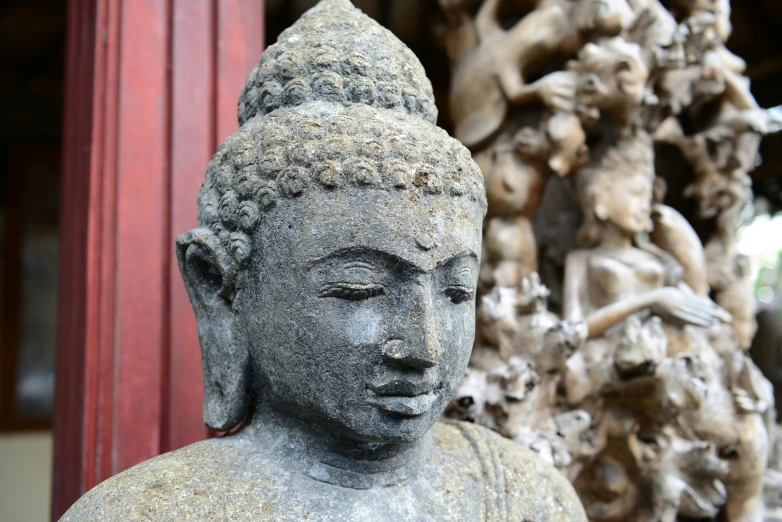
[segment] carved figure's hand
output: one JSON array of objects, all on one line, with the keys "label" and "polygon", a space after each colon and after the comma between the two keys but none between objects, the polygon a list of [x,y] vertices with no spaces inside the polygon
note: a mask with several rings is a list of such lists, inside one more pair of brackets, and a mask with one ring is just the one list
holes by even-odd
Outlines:
[{"label": "carved figure's hand", "polygon": [[561,324],[563,331],[565,334],[565,340],[566,344],[575,350],[581,346],[586,342],[588,334],[588,328],[585,321],[562,321]]},{"label": "carved figure's hand", "polygon": [[532,86],[537,94],[542,103],[552,110],[567,112],[573,112],[575,107],[575,102],[578,80],[576,75],[569,71],[559,71],[547,75],[535,82]]},{"label": "carved figure's hand", "polygon": [[582,347],[587,337],[587,324],[583,321],[574,321],[562,320],[547,330],[543,338],[543,348],[537,355],[535,360],[538,370],[543,374],[554,370],[565,371],[565,365],[573,353]]},{"label": "carved figure's hand", "polygon": [[695,294],[685,283],[675,287],[665,287],[655,291],[655,301],[652,307],[653,313],[662,317],[682,323],[705,327],[709,326],[718,321],[729,322],[733,319],[728,312],[709,299]]}]

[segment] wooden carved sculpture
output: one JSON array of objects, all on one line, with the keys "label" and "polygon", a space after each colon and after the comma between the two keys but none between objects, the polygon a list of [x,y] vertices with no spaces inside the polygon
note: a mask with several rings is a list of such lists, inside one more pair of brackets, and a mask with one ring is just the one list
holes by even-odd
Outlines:
[{"label": "wooden carved sculpture", "polygon": [[[616,35],[629,23],[633,13],[625,0],[588,0],[581,2],[544,2],[510,29],[505,29],[499,16],[500,0],[488,0],[481,5],[472,24],[464,22],[465,1],[440,0],[454,26],[449,42],[450,60],[454,69],[449,105],[455,126],[455,136],[470,148],[484,175],[491,209],[485,232],[485,249],[491,262],[490,269],[484,271],[483,285],[517,286],[522,278],[537,270],[537,256],[531,221],[539,205],[546,179],[551,172],[565,176],[575,166],[583,162],[586,156],[585,137],[577,112],[589,113],[587,109],[577,110],[576,98],[579,76],[576,71],[556,71],[546,75],[544,57],[556,54],[575,57],[590,34]],[[524,113],[515,109],[536,105],[544,108]],[[525,76],[544,74],[538,81],[527,82]]]},{"label": "wooden carved sculpture", "polygon": [[[752,197],[750,173],[763,135],[780,130],[780,124],[756,104],[743,73],[746,64],[724,46],[731,30],[729,0],[440,0],[445,22],[444,39],[453,75],[449,102],[455,136],[469,147],[484,176],[488,199],[476,343],[467,376],[446,413],[450,416],[483,424],[532,449],[562,470],[576,487],[591,521],[628,521],[725,520],[729,522],[761,522],[782,513],[782,474],[769,468],[778,460],[772,388],[746,354],[756,328],[754,300],[747,259],[738,252],[735,238],[740,216]],[[553,286],[562,313],[548,310],[549,291],[538,276],[538,245],[531,228],[552,175],[567,177],[582,220],[572,251],[563,253],[564,277]]]}]

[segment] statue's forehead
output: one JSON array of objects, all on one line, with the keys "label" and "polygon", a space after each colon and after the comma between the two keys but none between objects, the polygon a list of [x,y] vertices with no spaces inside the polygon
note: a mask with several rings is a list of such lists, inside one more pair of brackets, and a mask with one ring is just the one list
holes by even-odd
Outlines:
[{"label": "statue's forehead", "polygon": [[395,194],[335,194],[324,197],[305,198],[299,202],[289,202],[289,205],[301,204],[297,212],[292,205],[287,213],[283,207],[277,220],[269,224],[287,238],[282,242],[291,243],[287,247],[303,254],[301,261],[312,262],[337,252],[355,248],[364,248],[383,251],[409,261],[423,268],[429,268],[457,255],[472,254],[477,259],[480,255],[482,210],[478,204],[467,199],[442,195],[434,196],[420,196],[405,191]]}]

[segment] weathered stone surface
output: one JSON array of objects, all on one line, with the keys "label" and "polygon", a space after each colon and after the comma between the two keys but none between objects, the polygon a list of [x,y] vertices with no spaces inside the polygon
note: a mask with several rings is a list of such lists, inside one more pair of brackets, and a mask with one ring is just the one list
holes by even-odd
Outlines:
[{"label": "weathered stone surface", "polygon": [[[239,106],[241,129],[223,143],[210,163],[199,198],[199,227],[179,237],[177,250],[181,271],[197,316],[205,377],[204,423],[216,430],[236,430],[232,435],[204,441],[148,461],[98,485],[67,512],[63,520],[261,520],[386,521],[411,520],[579,522],[586,516],[568,480],[531,452],[477,425],[436,423],[464,377],[475,335],[475,301],[486,201],[480,171],[464,147],[432,124],[435,117],[430,84],[410,51],[345,0],[326,0],[310,11],[269,50],[251,76]],[[349,87],[340,94],[314,87],[323,70]],[[383,80],[401,97],[387,100],[378,95]],[[267,91],[280,95],[268,104]]]},{"label": "weathered stone surface", "polygon": [[436,123],[437,115],[432,88],[419,61],[412,52],[389,31],[366,16],[344,16],[352,7],[347,0],[333,0],[321,4],[304,14],[295,25],[283,32],[276,43],[265,50],[259,64],[249,75],[239,102],[239,120],[241,124],[259,114],[267,114],[281,107],[299,105],[316,99],[344,105],[362,104],[417,115],[432,123]]},{"label": "weathered stone surface", "polygon": [[[177,520],[342,521],[349,520],[374,521],[425,520],[429,521],[518,520],[549,522],[568,522],[581,520],[580,508],[567,480],[532,452],[483,428],[467,423],[438,424],[427,435],[427,456],[421,459],[419,473],[411,479],[393,487],[366,489],[343,488],[306,478],[308,461],[296,459],[294,468],[282,466],[283,459],[259,446],[252,429],[243,430],[238,436],[201,442],[146,462],[112,478],[83,497],[75,507],[76,513],[66,515],[63,520]],[[286,436],[278,446],[281,451],[290,443],[299,444],[298,438]]]}]

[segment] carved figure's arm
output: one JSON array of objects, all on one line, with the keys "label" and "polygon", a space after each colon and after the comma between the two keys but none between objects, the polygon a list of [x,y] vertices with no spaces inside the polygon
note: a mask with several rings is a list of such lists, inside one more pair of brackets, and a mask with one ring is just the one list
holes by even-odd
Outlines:
[{"label": "carved figure's arm", "polygon": [[574,33],[574,26],[568,17],[568,13],[558,3],[536,9],[525,16],[510,29],[507,33],[506,49],[510,49],[526,63],[525,56],[539,58],[541,53],[552,53],[558,51],[565,40]]},{"label": "carved figure's arm", "polygon": [[564,305],[565,319],[572,321],[585,321],[587,328],[587,340],[601,336],[605,331],[634,314],[646,309],[652,309],[653,313],[681,323],[707,327],[717,321],[730,322],[732,318],[729,313],[709,299],[697,295],[685,285],[674,287],[665,287],[637,294],[600,308],[584,316],[582,305],[586,296],[586,253],[577,251],[569,254],[566,262],[564,296]]},{"label": "carved figure's arm", "polygon": [[499,21],[498,13],[501,0],[486,0],[480,8],[476,16],[475,23],[477,33],[480,41],[485,41],[489,39],[493,36],[505,32]]},{"label": "carved figure's arm", "polygon": [[566,259],[564,293],[563,291],[564,318],[570,322],[585,321],[587,328],[587,339],[599,337],[609,328],[637,312],[650,307],[655,303],[655,296],[650,292],[603,307],[585,317],[583,309],[583,303],[586,298],[587,272],[586,268],[587,258],[587,253],[583,251],[576,251],[569,254]]},{"label": "carved figure's arm", "polygon": [[446,20],[447,29],[444,34],[444,41],[451,72],[455,71],[466,54],[478,44],[478,37],[474,21],[471,16],[468,9],[468,0],[439,0],[441,10]]},{"label": "carved figure's arm", "polygon": [[478,43],[478,39],[473,24],[465,24],[451,29],[446,34],[444,39],[446,51],[448,58],[451,72],[456,71],[464,58]]},{"label": "carved figure's arm", "polygon": [[525,85],[521,70],[518,67],[514,68],[503,66],[499,71],[498,78],[502,89],[509,102],[515,104],[522,104],[532,102],[537,96],[537,88],[533,85]]},{"label": "carved figure's arm", "polygon": [[586,257],[584,252],[576,250],[567,255],[564,274],[565,278],[563,289],[563,315],[565,320],[572,322],[582,321],[584,317],[582,305],[582,301],[585,293],[582,287],[586,282]]},{"label": "carved figure's arm", "polygon": [[749,90],[748,80],[730,70],[726,70],[723,72],[726,84],[726,95],[729,101],[740,110],[747,109],[756,109],[760,107],[754,97]]},{"label": "carved figure's arm", "polygon": [[526,16],[513,27],[502,42],[502,47],[497,50],[497,72],[500,85],[509,103],[522,104],[538,99],[558,110],[566,110],[569,108],[558,105],[566,105],[553,98],[572,98],[575,94],[575,85],[568,74],[552,73],[529,85],[525,84],[524,69],[531,59],[556,52],[569,33],[570,25],[561,6],[556,5],[551,7],[534,11]]},{"label": "carved figure's arm", "polygon": [[587,339],[592,339],[600,336],[607,330],[613,326],[621,322],[630,316],[638,312],[651,307],[656,303],[657,297],[654,290],[633,297],[621,300],[601,308],[592,313],[586,318],[587,330]]},{"label": "carved figure's arm", "polygon": [[586,270],[587,254],[582,251],[575,251],[568,255],[566,262],[564,293],[564,318],[570,322],[585,321],[587,328],[587,339],[599,337],[609,328],[637,312],[650,307],[655,303],[655,297],[651,291],[636,297],[623,300],[599,309],[585,317],[583,309],[583,302],[586,298],[587,275]]}]

